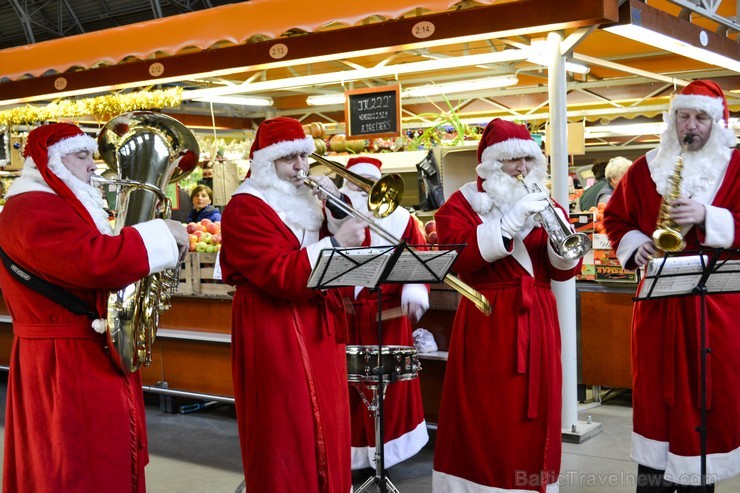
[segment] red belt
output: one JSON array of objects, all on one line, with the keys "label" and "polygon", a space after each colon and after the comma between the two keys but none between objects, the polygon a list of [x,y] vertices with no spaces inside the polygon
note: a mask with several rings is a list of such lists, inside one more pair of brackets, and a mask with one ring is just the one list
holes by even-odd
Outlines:
[{"label": "red belt", "polygon": [[535,288],[551,290],[550,283],[545,281],[537,281],[533,277],[525,276],[516,281],[503,282],[478,286],[481,290],[492,290],[518,288],[517,317],[517,373],[524,374],[529,370],[527,389],[528,398],[527,413],[527,418],[536,418],[538,414],[539,393],[540,389],[542,341],[540,335],[542,331],[539,317],[532,319],[530,315],[534,300]]},{"label": "red belt", "polygon": [[58,338],[77,339],[89,339],[94,340],[99,339],[103,336],[95,332],[89,323],[85,325],[49,324],[29,324],[13,322],[13,332],[18,337],[32,339],[54,339]]}]

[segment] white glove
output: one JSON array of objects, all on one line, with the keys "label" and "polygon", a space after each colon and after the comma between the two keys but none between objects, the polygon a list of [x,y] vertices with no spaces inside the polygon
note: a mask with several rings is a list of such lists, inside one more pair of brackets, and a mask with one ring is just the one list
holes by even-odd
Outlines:
[{"label": "white glove", "polygon": [[176,242],[179,252],[179,260],[182,261],[189,250],[189,238],[185,227],[182,223],[168,219],[164,219],[165,223],[173,236]]},{"label": "white glove", "polygon": [[503,234],[509,238],[513,238],[522,228],[527,220],[531,215],[544,210],[548,205],[547,196],[545,192],[538,192],[525,195],[515,203],[512,207],[501,219],[501,230]]},{"label": "white glove", "polygon": [[[334,183],[327,175],[315,176],[311,175],[310,178],[327,191],[333,195],[338,198],[342,196],[338,189]],[[326,195],[317,189],[314,190],[314,194],[321,200],[326,200]]]}]

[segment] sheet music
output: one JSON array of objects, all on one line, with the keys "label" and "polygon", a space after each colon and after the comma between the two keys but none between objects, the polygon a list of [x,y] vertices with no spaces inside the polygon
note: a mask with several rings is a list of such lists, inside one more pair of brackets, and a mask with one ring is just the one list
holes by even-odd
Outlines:
[{"label": "sheet music", "polygon": [[307,286],[314,289],[321,281],[322,287],[359,286],[374,288],[383,272],[387,263],[391,257],[391,251],[387,248],[363,248],[355,250],[349,249],[339,250],[326,249],[321,251],[318,261],[309,278]]},{"label": "sheet music", "polygon": [[740,291],[740,261],[736,260],[728,260],[728,261],[718,264],[717,267],[709,277],[706,282],[707,292]]},{"label": "sheet music", "polygon": [[[405,250],[397,261],[387,279],[388,282],[415,282],[419,283],[438,282],[434,274],[438,275],[441,280],[451,267],[457,255],[457,251],[452,250],[448,251],[415,251],[413,254]],[[414,254],[419,258],[417,259]]]},{"label": "sheet music", "polygon": [[[637,296],[638,298],[657,297],[691,293],[700,280],[708,258],[704,256],[703,264],[700,256],[687,256],[683,257],[676,257],[652,259],[647,266],[645,282]],[[658,272],[660,277],[656,278]]]},{"label": "sheet music", "polygon": [[[637,297],[641,298],[677,295],[691,293],[701,280],[709,258],[705,256],[696,256],[673,257],[666,259],[653,259],[648,264],[645,282]],[[706,280],[705,285],[708,293],[719,292],[740,291],[740,261],[736,260],[719,261]]]}]

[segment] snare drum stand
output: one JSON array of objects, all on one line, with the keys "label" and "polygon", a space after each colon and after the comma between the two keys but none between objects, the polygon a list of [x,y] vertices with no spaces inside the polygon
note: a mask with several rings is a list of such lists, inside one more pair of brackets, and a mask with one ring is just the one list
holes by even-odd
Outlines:
[{"label": "snare drum stand", "polygon": [[378,295],[378,346],[376,366],[374,370],[377,376],[377,382],[366,387],[372,391],[372,400],[369,401],[357,384],[356,387],[369,411],[375,414],[375,459],[376,469],[375,476],[368,478],[354,493],[361,493],[370,489],[371,485],[375,484],[379,493],[400,493],[387,476],[385,476],[384,457],[383,405],[387,385],[394,382],[396,378],[396,373],[391,374],[389,378],[384,378],[382,360],[382,308],[381,303],[382,289],[380,283],[376,288]]}]

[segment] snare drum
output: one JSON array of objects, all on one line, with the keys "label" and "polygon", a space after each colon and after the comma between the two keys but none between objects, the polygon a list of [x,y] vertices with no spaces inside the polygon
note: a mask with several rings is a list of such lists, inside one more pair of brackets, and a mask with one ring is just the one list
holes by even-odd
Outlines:
[{"label": "snare drum", "polygon": [[[380,356],[380,364],[382,368],[383,380],[387,382],[411,380],[417,377],[418,372],[421,368],[416,349],[409,346],[390,345],[383,346]],[[346,348],[348,381],[352,383],[364,383],[368,384],[377,383],[378,377],[374,370],[378,365],[378,346],[348,346]]]}]

